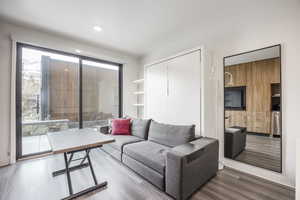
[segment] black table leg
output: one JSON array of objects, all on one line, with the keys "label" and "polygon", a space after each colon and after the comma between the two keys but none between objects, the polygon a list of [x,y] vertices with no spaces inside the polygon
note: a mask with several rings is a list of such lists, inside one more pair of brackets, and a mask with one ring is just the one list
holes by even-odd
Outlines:
[{"label": "black table leg", "polygon": [[[64,157],[66,168],[66,170],[68,185],[70,195],[74,194],[73,193],[72,183],[71,180],[69,168],[69,164],[67,156],[67,153],[64,153]],[[71,157],[73,155],[72,153]]]},{"label": "black table leg", "polygon": [[[89,154],[90,153],[90,149],[85,149],[87,150],[80,150],[86,152],[86,154],[83,158],[77,159],[72,159],[74,153],[79,152],[79,151],[68,152],[64,153],[64,159],[66,168],[64,169],[53,172],[53,176],[61,175],[62,174],[66,173],[67,177],[69,193],[70,195],[62,200],[67,200],[74,199],[78,197],[82,196],[86,194],[99,189],[104,188],[107,186],[107,182],[105,181],[99,184],[98,183],[92,164]],[[84,167],[88,167],[89,165],[91,172],[95,185],[79,192],[74,194],[73,191],[71,177],[70,172],[75,170],[80,169]],[[70,163],[73,161],[80,160],[82,159],[83,161],[87,160],[89,162],[85,163],[82,162],[78,165],[70,167]],[[69,160],[67,154],[71,154],[69,158]]]},{"label": "black table leg", "polygon": [[[69,172],[70,172],[80,169],[85,168],[89,166],[89,163],[83,163],[85,164],[74,165],[76,166],[69,167]],[[65,173],[66,173],[66,169],[63,169],[55,171],[52,173],[53,177],[61,175]]]},{"label": "black table leg", "polygon": [[86,155],[85,156],[82,160],[80,164],[83,164],[87,158],[87,156],[90,151],[89,149],[87,150],[86,151]]},{"label": "black table leg", "polygon": [[71,155],[68,160],[68,166],[69,166],[72,160],[74,153],[71,153]]},{"label": "black table leg", "polygon": [[86,154],[87,158],[90,168],[92,175],[96,186],[98,183],[98,182],[94,172],[93,168],[89,154],[89,152],[90,151],[86,150]]}]

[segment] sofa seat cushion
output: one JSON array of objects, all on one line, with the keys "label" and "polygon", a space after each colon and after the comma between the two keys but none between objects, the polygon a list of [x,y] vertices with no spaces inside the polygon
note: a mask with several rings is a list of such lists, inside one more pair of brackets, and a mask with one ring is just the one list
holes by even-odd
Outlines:
[{"label": "sofa seat cushion", "polygon": [[120,161],[122,160],[122,155],[121,151],[114,148],[110,145],[108,144],[106,144],[102,146],[101,149],[111,156],[115,158]]},{"label": "sofa seat cushion", "polygon": [[120,152],[124,152],[122,151],[124,146],[124,145],[132,143],[141,142],[139,141],[144,141],[144,140],[140,138],[135,136],[125,135],[111,135],[115,140],[115,142],[108,144],[107,145],[111,146],[111,147],[116,149],[120,151]]},{"label": "sofa seat cushion", "polygon": [[142,163],[148,167],[158,172],[163,175],[164,173],[165,168],[165,164],[166,152],[170,150],[170,148],[166,146],[162,145],[153,142],[147,141],[143,141],[145,142],[141,142],[130,144],[124,146],[123,153],[138,161]]},{"label": "sofa seat cushion", "polygon": [[165,182],[165,178],[164,174],[161,174],[149,167],[125,154],[123,154],[122,157],[122,163],[126,165],[128,167],[151,183],[159,188],[163,191],[164,191]]}]

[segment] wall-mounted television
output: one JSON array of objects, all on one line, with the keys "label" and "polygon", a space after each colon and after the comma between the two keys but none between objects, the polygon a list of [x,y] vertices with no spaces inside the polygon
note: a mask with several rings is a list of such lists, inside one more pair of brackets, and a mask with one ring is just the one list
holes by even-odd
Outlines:
[{"label": "wall-mounted television", "polygon": [[226,87],[225,89],[224,98],[225,110],[246,110],[246,87],[244,86],[240,87]]}]

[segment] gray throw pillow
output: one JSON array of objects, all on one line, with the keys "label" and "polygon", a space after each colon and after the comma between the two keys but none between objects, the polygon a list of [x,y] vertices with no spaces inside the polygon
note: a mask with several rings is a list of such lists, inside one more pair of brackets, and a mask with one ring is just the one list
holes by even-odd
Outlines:
[{"label": "gray throw pillow", "polygon": [[189,125],[185,126],[179,125],[172,125],[159,123],[152,120],[150,126],[148,140],[154,142],[171,147],[177,146],[191,141],[196,138],[195,137],[195,125]]}]

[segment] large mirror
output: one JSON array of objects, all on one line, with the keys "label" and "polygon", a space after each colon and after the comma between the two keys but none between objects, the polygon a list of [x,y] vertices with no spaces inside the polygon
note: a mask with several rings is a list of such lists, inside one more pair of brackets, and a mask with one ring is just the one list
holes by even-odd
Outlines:
[{"label": "large mirror", "polygon": [[282,108],[281,87],[281,46],[278,45],[240,54],[226,57],[224,59],[224,152],[224,157],[277,172],[282,172],[281,151],[282,126],[281,117]]}]

